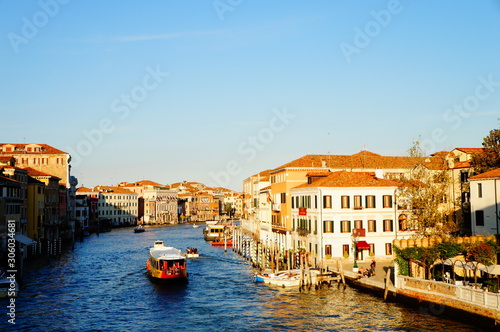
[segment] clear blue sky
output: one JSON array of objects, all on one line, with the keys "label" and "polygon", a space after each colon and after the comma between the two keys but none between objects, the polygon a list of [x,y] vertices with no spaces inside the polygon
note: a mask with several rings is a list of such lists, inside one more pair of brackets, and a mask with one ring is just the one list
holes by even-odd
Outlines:
[{"label": "clear blue sky", "polygon": [[105,185],[149,179],[165,184],[186,180],[240,190],[243,179],[260,171],[278,166],[307,154],[354,154],[364,149],[384,155],[405,155],[415,139],[422,138],[429,153],[461,147],[480,147],[483,137],[498,126],[500,115],[500,3],[496,1],[261,1],[239,0],[181,1],[100,1],[52,0],[30,1],[4,0],[0,2],[0,113],[0,141],[46,143],[73,154],[73,173],[84,186]]}]

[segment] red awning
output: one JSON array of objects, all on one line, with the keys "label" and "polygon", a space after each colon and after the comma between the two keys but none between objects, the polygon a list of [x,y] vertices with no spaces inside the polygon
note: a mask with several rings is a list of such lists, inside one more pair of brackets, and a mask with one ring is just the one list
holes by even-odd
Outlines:
[{"label": "red awning", "polygon": [[356,245],[359,250],[361,250],[370,249],[370,245],[365,241],[360,241],[356,242]]}]

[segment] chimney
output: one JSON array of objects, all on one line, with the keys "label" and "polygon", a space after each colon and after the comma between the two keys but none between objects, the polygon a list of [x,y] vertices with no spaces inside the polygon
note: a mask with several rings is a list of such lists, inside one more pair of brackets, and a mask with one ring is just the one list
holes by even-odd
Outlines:
[{"label": "chimney", "polygon": [[375,172],[375,177],[380,179],[384,179],[384,171],[381,169],[376,169]]}]

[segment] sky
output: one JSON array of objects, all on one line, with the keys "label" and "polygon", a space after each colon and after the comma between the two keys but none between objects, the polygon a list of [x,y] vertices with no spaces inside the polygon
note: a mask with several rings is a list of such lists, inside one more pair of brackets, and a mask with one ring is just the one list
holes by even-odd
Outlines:
[{"label": "sky", "polygon": [[86,187],[147,179],[166,184],[184,181],[195,181],[240,191],[244,179],[261,171],[274,168],[308,154],[353,154],[365,150],[383,155],[405,156],[415,140],[419,140],[427,154],[459,147],[481,147],[484,137],[500,124],[500,2],[494,0],[306,1],[220,0],[105,1],[49,0],[32,1],[0,0],[0,142],[5,143],[45,143],[71,154],[73,175]]}]

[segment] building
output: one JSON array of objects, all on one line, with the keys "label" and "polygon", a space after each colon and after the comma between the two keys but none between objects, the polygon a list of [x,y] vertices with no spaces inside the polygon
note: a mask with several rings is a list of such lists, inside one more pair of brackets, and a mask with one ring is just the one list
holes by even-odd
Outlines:
[{"label": "building", "polygon": [[0,156],[12,156],[15,160],[14,166],[21,167],[19,168],[29,167],[60,178],[61,184],[67,187],[70,185],[70,162],[71,158],[69,154],[46,144],[28,143],[0,143]]},{"label": "building", "polygon": [[176,190],[171,190],[164,186],[149,186],[149,185],[144,188],[142,196],[144,203],[144,213],[143,222],[147,224],[157,224],[178,223],[178,194]]},{"label": "building", "polygon": [[499,230],[500,226],[499,216],[500,202],[500,168],[470,177],[470,193],[471,215],[471,229],[473,235],[485,235],[500,234]]},{"label": "building", "polygon": [[385,179],[383,171],[371,172],[358,172],[338,171],[336,172],[313,172],[308,175],[308,182],[291,189],[290,194],[292,229],[286,236],[287,249],[303,249],[314,254],[319,259],[336,257],[341,258],[355,257],[359,260],[370,258],[388,259],[392,257],[392,241],[396,238],[408,237],[411,233],[404,212],[398,211],[395,201],[395,192],[400,184],[398,181]]},{"label": "building", "polygon": [[105,221],[109,221],[110,225],[113,227],[127,226],[136,225],[138,220],[138,194],[122,187],[106,186],[97,186],[90,189],[83,187],[78,188],[76,192],[79,195],[86,195],[92,197],[97,198],[97,211],[99,224]]}]

